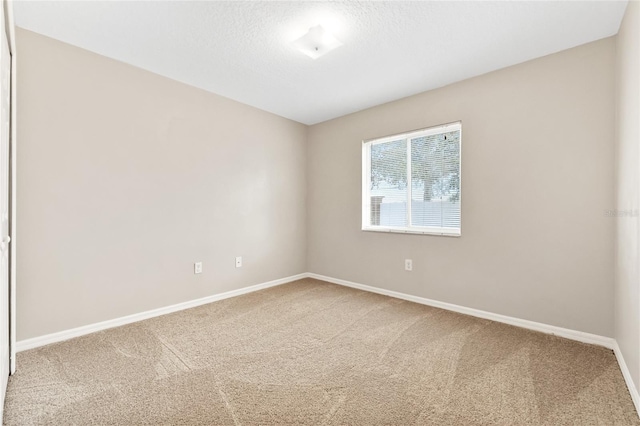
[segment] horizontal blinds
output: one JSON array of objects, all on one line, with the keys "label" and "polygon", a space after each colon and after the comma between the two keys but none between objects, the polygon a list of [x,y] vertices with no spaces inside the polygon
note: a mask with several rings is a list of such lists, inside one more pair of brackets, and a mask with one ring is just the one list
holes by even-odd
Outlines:
[{"label": "horizontal blinds", "polygon": [[460,228],[460,131],[449,132],[411,139],[411,178],[412,184],[411,213],[411,226],[422,227]]},{"label": "horizontal blinds", "polygon": [[461,132],[459,123],[414,132],[367,142],[367,188],[363,221],[369,226],[387,228],[424,229],[430,232],[437,228],[459,232],[461,221],[460,186],[460,144]]},{"label": "horizontal blinds", "polygon": [[371,145],[370,154],[370,178],[371,216],[370,225],[379,226],[404,227],[408,225],[407,216],[407,140],[405,139]]}]

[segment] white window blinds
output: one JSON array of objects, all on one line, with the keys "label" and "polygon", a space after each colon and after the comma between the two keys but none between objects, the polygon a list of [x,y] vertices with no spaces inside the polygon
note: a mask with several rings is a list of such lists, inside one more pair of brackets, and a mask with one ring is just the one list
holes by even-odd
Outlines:
[{"label": "white window blinds", "polygon": [[461,221],[461,175],[460,171],[461,145],[461,123],[455,123],[365,142],[363,146],[363,230],[395,232],[407,232],[446,235],[460,235]]}]

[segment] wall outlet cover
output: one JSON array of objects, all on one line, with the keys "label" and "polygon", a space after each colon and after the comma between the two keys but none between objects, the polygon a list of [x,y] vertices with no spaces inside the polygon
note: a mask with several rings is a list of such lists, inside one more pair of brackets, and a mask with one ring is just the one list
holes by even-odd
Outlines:
[{"label": "wall outlet cover", "polygon": [[408,271],[412,271],[412,259],[405,259],[405,270]]}]

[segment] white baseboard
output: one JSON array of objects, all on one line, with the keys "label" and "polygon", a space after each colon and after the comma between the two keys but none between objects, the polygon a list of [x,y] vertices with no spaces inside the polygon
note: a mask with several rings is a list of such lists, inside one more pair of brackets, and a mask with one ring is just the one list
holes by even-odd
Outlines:
[{"label": "white baseboard", "polygon": [[105,321],[75,328],[19,341],[16,344],[16,351],[18,352],[27,350],[62,341],[100,331],[136,322],[171,313],[195,307],[217,301],[253,292],[276,286],[301,279],[305,278],[309,275],[304,273],[251,286],[181,303]]},{"label": "white baseboard", "polygon": [[613,350],[615,346],[615,340],[612,338],[564,328],[489,312],[444,302],[370,286],[353,282],[312,273],[307,273],[308,277],[332,283],[392,297],[417,303],[447,310],[494,321],[558,336],[581,342],[603,346]]},{"label": "white baseboard", "polygon": [[384,295],[421,304],[520,327],[558,336],[586,343],[599,345],[613,350],[617,348],[615,340],[611,338],[522,319],[503,315],[398,292],[375,287],[313,273],[300,274],[202,298],[97,323],[23,340],[17,342],[17,351],[22,351],[61,341],[99,331],[194,307],[272,287],[304,278],[312,278],[365,291]]},{"label": "white baseboard", "polygon": [[128,324],[170,313],[237,296],[253,292],[304,278],[312,278],[332,283],[392,297],[417,303],[516,326],[562,337],[586,343],[599,345],[614,350],[617,346],[615,340],[611,338],[531,321],[466,307],[366,285],[313,273],[300,274],[198,299],[97,323],[23,340],[17,342],[16,347],[17,352],[34,348],[103,330]]},{"label": "white baseboard", "polygon": [[617,341],[616,341],[614,345],[614,353],[617,359],[619,366],[621,370],[626,384],[637,412],[640,418],[640,394],[637,389],[635,385],[622,353]]}]

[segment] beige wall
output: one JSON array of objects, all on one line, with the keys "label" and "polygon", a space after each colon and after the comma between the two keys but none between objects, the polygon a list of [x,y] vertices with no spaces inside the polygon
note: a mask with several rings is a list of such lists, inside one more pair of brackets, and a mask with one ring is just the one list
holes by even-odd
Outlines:
[{"label": "beige wall", "polygon": [[616,221],[615,308],[615,336],[621,349],[635,385],[640,391],[640,273],[639,269],[640,255],[638,248],[640,237],[639,218],[636,214],[640,208],[640,86],[640,3],[632,1],[628,5],[617,39],[617,90],[616,103],[617,117],[616,126],[617,132],[616,147],[617,209],[624,214],[631,211],[631,216],[620,216]]},{"label": "beige wall", "polygon": [[[609,38],[310,127],[308,139],[308,265],[311,272],[506,315],[606,336],[613,336],[613,271],[614,221],[603,213],[614,206],[614,84],[615,38]],[[463,122],[462,161],[462,238],[361,232],[361,140],[459,120]],[[413,272],[404,272],[404,258],[413,258]]]},{"label": "beige wall", "polygon": [[[18,30],[18,133],[18,228],[19,240],[17,310],[17,336],[19,340],[89,324],[301,273],[306,270],[305,175],[306,127],[302,125],[24,30]],[[193,275],[193,261],[204,262],[204,274]],[[243,255],[244,267],[236,270],[233,258]]]},{"label": "beige wall", "polygon": [[[614,336],[612,280],[615,220],[603,214],[614,207],[615,38],[610,38],[337,119],[308,127],[24,30],[19,30],[19,184],[18,341],[309,271],[433,299],[606,336]],[[458,120],[463,122],[463,209],[462,238],[371,233],[360,231],[361,140]],[[204,275],[193,275],[193,261],[204,261]],[[403,271],[404,258],[413,258],[413,272]],[[234,269],[234,256],[243,255],[245,267]]]}]

